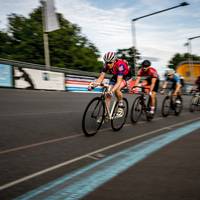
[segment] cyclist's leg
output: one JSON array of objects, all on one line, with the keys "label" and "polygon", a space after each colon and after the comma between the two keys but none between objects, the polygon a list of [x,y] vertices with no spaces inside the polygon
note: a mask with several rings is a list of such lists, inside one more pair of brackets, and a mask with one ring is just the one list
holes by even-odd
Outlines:
[{"label": "cyclist's leg", "polygon": [[181,92],[180,90],[177,94],[176,103],[181,104],[182,99]]},{"label": "cyclist's leg", "polygon": [[156,97],[159,87],[159,79],[157,79],[154,87],[152,92],[151,99],[151,103],[150,104],[151,108],[150,112],[153,114],[155,112],[156,106]]},{"label": "cyclist's leg", "polygon": [[134,92],[132,90],[135,84],[135,80],[132,79],[132,77],[127,77],[129,78],[125,79],[126,83],[126,86],[128,90],[128,93],[132,94]]},{"label": "cyclist's leg", "polygon": [[[110,109],[111,99],[113,97],[109,96],[106,96],[106,100],[105,98],[107,109],[108,107],[108,111]],[[113,85],[110,85],[109,88],[110,91],[113,87]]]},{"label": "cyclist's leg", "polygon": [[115,92],[116,97],[118,101],[118,106],[117,104],[118,108],[117,111],[116,116],[118,116],[122,117],[124,114],[124,108],[127,106],[123,103],[125,103],[123,99],[123,94],[121,90],[127,86],[127,82],[123,79],[119,87]]},{"label": "cyclist's leg", "polygon": [[155,103],[156,93],[157,92],[153,91],[151,97],[151,104],[150,102],[151,109],[152,107],[155,108]]},{"label": "cyclist's leg", "polygon": [[[148,111],[153,114],[155,109],[155,93],[153,90],[152,93],[150,97],[148,98],[150,98],[147,103],[148,103],[147,108],[148,106]],[[145,90],[144,90],[146,94],[148,94],[150,90],[151,82],[151,78],[146,78],[148,79],[143,80],[141,84],[144,88],[145,86]]]},{"label": "cyclist's leg", "polygon": [[[116,82],[115,77],[114,75],[110,80],[109,82],[109,86],[108,91],[111,91]],[[110,110],[111,98],[113,97],[109,96],[106,96],[105,103],[106,101],[106,106],[108,109],[109,110]]]},{"label": "cyclist's leg", "polygon": [[118,98],[119,105],[118,103],[119,107],[124,107],[123,102],[123,94],[121,90],[127,86],[127,84],[126,80],[123,79],[122,82],[119,87],[116,91],[115,93],[117,100]]},{"label": "cyclist's leg", "polygon": [[176,83],[173,83],[171,87],[172,94],[171,92],[172,96],[171,98],[172,98],[173,105],[174,103],[175,105],[176,95],[174,95],[174,93],[176,89]]}]

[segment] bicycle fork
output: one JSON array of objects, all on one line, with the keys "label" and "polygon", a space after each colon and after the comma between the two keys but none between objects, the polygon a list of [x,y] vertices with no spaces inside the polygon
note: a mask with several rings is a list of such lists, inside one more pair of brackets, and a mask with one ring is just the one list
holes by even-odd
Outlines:
[{"label": "bicycle fork", "polygon": [[107,105],[106,101],[105,104],[105,108],[106,106],[105,113],[105,117],[107,115],[110,120],[112,119],[113,114],[115,107],[117,103],[117,101],[114,101],[112,106],[110,111],[110,105]]}]

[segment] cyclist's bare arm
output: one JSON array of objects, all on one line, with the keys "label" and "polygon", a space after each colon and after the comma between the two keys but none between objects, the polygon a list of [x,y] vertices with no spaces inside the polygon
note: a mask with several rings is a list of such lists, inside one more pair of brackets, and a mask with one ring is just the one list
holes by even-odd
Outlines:
[{"label": "cyclist's bare arm", "polygon": [[135,86],[137,86],[139,84],[141,77],[139,76],[138,75],[135,82]]},{"label": "cyclist's bare arm", "polygon": [[91,86],[95,86],[93,87],[100,85],[103,81],[105,77],[105,73],[103,72],[102,71],[98,78],[95,82],[91,82],[90,85]]},{"label": "cyclist's bare arm", "polygon": [[166,80],[163,84],[162,89],[166,89],[167,87],[168,82]]},{"label": "cyclist's bare arm", "polygon": [[181,86],[180,82],[179,84],[178,82],[176,85],[176,88],[173,94],[173,95],[177,95],[180,90]]}]

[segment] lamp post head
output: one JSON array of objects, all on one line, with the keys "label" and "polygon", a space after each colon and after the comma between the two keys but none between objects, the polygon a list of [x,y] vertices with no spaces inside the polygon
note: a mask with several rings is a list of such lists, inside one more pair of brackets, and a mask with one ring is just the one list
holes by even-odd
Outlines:
[{"label": "lamp post head", "polygon": [[190,5],[190,4],[186,2],[182,2],[181,4],[180,2],[180,6],[185,6]]},{"label": "lamp post head", "polygon": [[188,40],[194,40],[192,39],[200,38],[200,34],[199,36],[195,36],[195,37],[188,38]]}]

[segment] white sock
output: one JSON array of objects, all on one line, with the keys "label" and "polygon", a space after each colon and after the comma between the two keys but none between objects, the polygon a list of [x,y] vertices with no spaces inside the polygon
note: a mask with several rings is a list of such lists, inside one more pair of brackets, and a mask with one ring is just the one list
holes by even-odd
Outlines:
[{"label": "white sock", "polygon": [[155,107],[153,106],[151,106],[151,110],[154,111],[155,109]]}]

